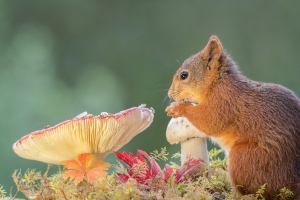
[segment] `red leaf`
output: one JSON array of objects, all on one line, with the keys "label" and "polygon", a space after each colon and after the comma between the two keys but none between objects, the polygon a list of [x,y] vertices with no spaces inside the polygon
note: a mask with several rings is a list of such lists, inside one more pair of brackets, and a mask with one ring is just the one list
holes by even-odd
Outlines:
[{"label": "red leaf", "polygon": [[[140,150],[137,151],[137,155],[136,157],[131,153],[127,154],[126,152],[118,153],[120,152],[115,152],[115,154],[119,160],[121,160],[127,164],[128,166],[127,172],[128,172],[129,177],[127,175],[123,174],[118,174],[118,176],[121,182],[126,182],[130,176],[132,178],[134,179],[139,183],[147,185],[149,179],[157,177],[162,173],[161,169],[157,162],[144,151]],[[174,183],[177,184],[183,180],[188,174],[190,172],[197,167],[202,162],[204,161],[201,160],[191,159],[185,163],[186,164],[180,167],[180,168],[176,170]],[[135,174],[133,169],[136,163],[137,164],[141,164],[138,162],[141,162],[145,164],[146,168],[145,174],[142,176],[139,174]],[[167,164],[166,163],[165,168],[162,180],[166,182],[168,181],[173,174],[173,169]],[[147,160],[150,164],[150,167],[147,163]]]},{"label": "red leaf", "polygon": [[155,177],[157,175],[161,172],[161,169],[157,162],[156,163],[155,159],[151,158],[145,151],[139,150],[138,151],[137,156],[142,158],[143,157],[139,154],[141,154],[147,158],[150,163],[151,167],[151,177]]},{"label": "red leaf", "polygon": [[191,159],[189,160],[182,166],[178,169],[177,168],[176,173],[174,183],[177,184],[184,179],[184,178],[188,173],[194,169],[202,162],[204,161],[201,160]]},{"label": "red leaf", "polygon": [[[137,151],[137,155],[135,158],[132,153],[127,154],[126,152],[118,153],[120,152],[115,152],[115,154],[119,160],[121,160],[126,163],[129,167],[128,167],[127,171],[131,178],[135,179],[139,183],[147,185],[147,181],[148,179],[156,177],[160,172],[161,174],[161,170],[155,159],[151,158],[145,151],[139,150]],[[140,165],[143,164],[145,165],[144,171],[145,170],[143,175],[134,173],[134,169],[135,165]],[[123,174],[118,174],[120,180],[125,182],[127,181],[129,177]],[[149,161],[150,165],[150,167],[147,163],[147,159]],[[124,176],[128,177],[124,179]]]},{"label": "red leaf", "polygon": [[121,160],[131,167],[132,167],[133,164],[137,163],[136,157],[134,157],[132,153],[128,154],[125,152],[120,153],[118,152],[114,152],[114,153],[117,157],[120,161]]},{"label": "red leaf", "polygon": [[167,182],[173,173],[173,170],[171,166],[167,164],[165,165],[164,180],[166,182]]},{"label": "red leaf", "polygon": [[146,162],[146,161],[142,155],[142,154],[146,154],[147,156],[149,155],[145,152],[141,150],[138,150],[137,153],[137,157],[140,161],[145,162]]},{"label": "red leaf", "polygon": [[123,183],[126,183],[128,181],[129,177],[128,176],[123,174],[119,174],[118,176],[119,180]]},{"label": "red leaf", "polygon": [[146,153],[146,152],[142,150],[138,150],[137,152],[137,156],[141,161],[145,161],[145,159],[141,156],[143,155],[144,156],[149,160],[153,159]]}]

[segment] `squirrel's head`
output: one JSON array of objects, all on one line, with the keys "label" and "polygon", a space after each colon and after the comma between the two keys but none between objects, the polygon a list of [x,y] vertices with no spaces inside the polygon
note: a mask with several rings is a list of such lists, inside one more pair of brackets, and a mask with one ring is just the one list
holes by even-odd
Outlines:
[{"label": "squirrel's head", "polygon": [[181,102],[196,104],[200,103],[202,99],[206,96],[214,82],[217,81],[225,69],[222,69],[225,59],[226,55],[224,51],[221,43],[216,36],[211,36],[208,43],[203,50],[187,59],[177,71],[173,78],[172,84],[168,92],[168,96],[176,101]]}]

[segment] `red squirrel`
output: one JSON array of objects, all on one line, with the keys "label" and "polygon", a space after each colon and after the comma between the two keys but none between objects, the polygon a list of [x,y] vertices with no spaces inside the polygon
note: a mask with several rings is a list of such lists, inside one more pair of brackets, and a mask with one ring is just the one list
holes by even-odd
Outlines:
[{"label": "red squirrel", "polygon": [[280,85],[254,81],[242,75],[235,63],[225,51],[219,39],[215,36],[211,36],[208,43],[203,50],[187,59],[177,71],[173,78],[172,84],[168,92],[168,96],[175,101],[165,109],[168,115],[174,118],[182,116],[188,118],[193,125],[217,142],[228,156],[228,173],[232,185],[239,192],[243,194],[255,193],[260,187],[266,183],[265,198],[269,199],[278,194],[280,189],[284,187],[290,188],[294,193],[296,199],[300,199],[300,100],[292,91]]}]

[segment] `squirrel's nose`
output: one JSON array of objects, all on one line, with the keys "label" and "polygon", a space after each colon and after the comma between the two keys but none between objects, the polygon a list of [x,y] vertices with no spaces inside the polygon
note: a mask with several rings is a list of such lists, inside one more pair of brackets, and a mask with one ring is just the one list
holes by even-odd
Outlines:
[{"label": "squirrel's nose", "polygon": [[168,97],[171,99],[173,99],[172,93],[172,89],[170,88],[168,91]]}]

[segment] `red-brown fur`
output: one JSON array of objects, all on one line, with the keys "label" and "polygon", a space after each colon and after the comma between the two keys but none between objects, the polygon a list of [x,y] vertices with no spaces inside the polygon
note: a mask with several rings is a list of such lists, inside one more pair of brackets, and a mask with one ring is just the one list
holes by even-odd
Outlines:
[{"label": "red-brown fur", "polygon": [[[287,187],[292,189],[298,200],[300,193],[300,101],[294,93],[283,86],[253,81],[243,76],[239,71],[236,65],[224,50],[217,36],[212,36],[206,46],[202,51],[186,60],[173,77],[173,81],[168,93],[169,97],[175,100],[166,110],[169,116],[176,117],[183,116],[187,118],[200,130],[219,141],[221,146],[228,153],[229,175],[233,186],[243,185],[236,189],[244,194],[249,193],[255,193],[259,187],[266,183],[265,197],[269,199],[279,193],[280,188]],[[188,78],[180,81],[180,73],[183,71],[189,72]],[[199,105],[191,105],[195,101]]]}]

